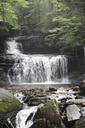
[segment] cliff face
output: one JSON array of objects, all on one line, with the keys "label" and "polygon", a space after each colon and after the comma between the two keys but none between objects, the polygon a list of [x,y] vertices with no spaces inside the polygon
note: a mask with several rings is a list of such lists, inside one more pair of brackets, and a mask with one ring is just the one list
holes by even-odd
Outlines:
[{"label": "cliff face", "polygon": [[47,45],[44,39],[44,36],[42,35],[29,35],[31,36],[23,35],[25,36],[20,36],[15,40],[18,42],[22,43],[23,49],[25,54],[32,54],[30,53],[37,54],[47,54],[58,53],[58,49],[56,48],[54,47],[56,46],[51,46],[51,47]]}]

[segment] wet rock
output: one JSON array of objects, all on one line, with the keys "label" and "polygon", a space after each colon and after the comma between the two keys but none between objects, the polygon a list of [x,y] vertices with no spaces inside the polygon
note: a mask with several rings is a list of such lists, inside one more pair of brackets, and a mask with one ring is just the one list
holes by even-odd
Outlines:
[{"label": "wet rock", "polygon": [[85,94],[85,83],[80,83],[80,85],[79,85],[81,93]]},{"label": "wet rock", "polygon": [[80,92],[80,90],[79,86],[76,86],[71,89],[75,92]]},{"label": "wet rock", "polygon": [[77,105],[73,104],[74,105],[68,105],[66,109],[67,119],[69,121],[73,121],[79,119],[80,119],[81,116],[80,111],[80,110]]},{"label": "wet rock", "polygon": [[85,117],[83,118],[82,118],[76,121],[76,122],[73,128],[85,128]]},{"label": "wet rock", "polygon": [[46,119],[42,118],[37,120],[36,120],[31,128],[51,128],[51,125],[48,119],[48,122]]},{"label": "wet rock", "polygon": [[67,100],[67,102],[65,103],[72,104],[72,103],[75,104],[85,105],[85,98],[81,99],[73,99]]},{"label": "wet rock", "polygon": [[[47,50],[46,46],[43,40],[43,36],[42,35],[38,36],[40,35],[31,35],[29,36],[21,36],[16,39],[16,41],[22,43],[23,47],[24,50],[25,48],[24,52],[25,54],[32,53],[39,53],[39,54],[44,52],[48,52],[45,50]],[[37,42],[37,43],[36,44],[36,42]]]},{"label": "wet rock", "polygon": [[81,109],[81,113],[84,118],[85,115],[85,107],[82,107]]},{"label": "wet rock", "polygon": [[57,89],[55,88],[50,87],[48,90],[48,91],[53,92],[53,91],[57,91]]},{"label": "wet rock", "polygon": [[46,94],[42,89],[32,89],[28,91],[22,91],[23,96],[24,94],[23,101],[23,102],[29,105],[30,106],[36,106],[40,104],[41,103],[45,103],[48,99],[49,101],[49,99]]},{"label": "wet rock", "polygon": [[[30,128],[61,128],[60,126],[55,126],[53,123],[52,125],[50,121],[43,118],[44,119],[40,119],[34,122],[33,126]],[[64,123],[63,125],[61,121],[62,128],[63,128],[65,128]]]},{"label": "wet rock", "polygon": [[29,99],[28,104],[30,106],[36,106],[42,103],[44,103],[48,101],[49,99],[46,97],[33,97]]},{"label": "wet rock", "polygon": [[69,99],[75,99],[76,97],[75,92],[71,89],[69,89],[59,88],[55,93],[51,94],[50,93],[48,97],[51,99],[55,99],[57,102],[61,102],[62,104],[63,100],[65,102]]}]

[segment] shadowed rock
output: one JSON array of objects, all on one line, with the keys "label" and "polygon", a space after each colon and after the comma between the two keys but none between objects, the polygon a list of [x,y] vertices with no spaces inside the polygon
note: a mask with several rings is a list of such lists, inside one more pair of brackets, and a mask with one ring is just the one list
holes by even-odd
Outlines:
[{"label": "shadowed rock", "polygon": [[62,122],[59,112],[59,108],[58,104],[53,101],[49,101],[46,103],[41,107],[40,107],[35,115],[34,120],[34,124],[30,127],[33,128],[65,128]]}]

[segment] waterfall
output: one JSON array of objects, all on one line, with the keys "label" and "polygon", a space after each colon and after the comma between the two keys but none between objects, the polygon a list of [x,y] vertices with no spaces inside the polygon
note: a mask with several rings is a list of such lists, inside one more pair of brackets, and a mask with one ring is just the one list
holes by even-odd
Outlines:
[{"label": "waterfall", "polygon": [[68,82],[68,70],[67,65],[68,67],[68,61],[66,57],[67,56],[61,55],[38,55],[40,54],[34,55],[35,54],[31,55],[26,55],[21,52],[19,48],[19,44],[14,40],[12,41],[7,42],[8,47],[7,52],[8,54],[12,54],[13,58],[15,57],[13,56],[17,56],[15,58],[15,62],[13,66],[13,67],[10,68],[8,72],[8,78],[10,82],[16,84],[16,83],[20,84],[27,83],[63,83],[61,82],[66,83]]},{"label": "waterfall", "polygon": [[20,52],[19,48],[22,47],[20,43],[18,43],[14,40],[10,41],[7,41],[7,48],[6,53],[9,54],[17,55],[18,53],[18,55],[21,54],[21,50]]}]

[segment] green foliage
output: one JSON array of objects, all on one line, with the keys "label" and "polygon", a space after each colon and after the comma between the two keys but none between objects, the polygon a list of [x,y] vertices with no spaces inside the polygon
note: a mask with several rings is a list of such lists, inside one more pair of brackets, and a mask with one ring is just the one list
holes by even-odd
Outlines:
[{"label": "green foliage", "polygon": [[21,11],[21,13],[23,12],[23,17],[21,14],[20,20],[24,26],[27,26],[30,31],[35,34],[36,33],[42,33],[46,34],[45,39],[46,44],[49,46],[53,46],[58,47],[56,46],[64,47],[62,46],[67,47],[74,48],[77,46],[83,45],[85,40],[84,35],[85,34],[83,34],[83,38],[81,33],[85,33],[84,32],[84,30],[82,26],[85,26],[84,24],[85,18],[84,14],[85,12],[81,10],[84,10],[83,1],[78,0],[72,1],[74,0],[43,0],[45,1],[39,0],[29,0],[29,7],[27,10]]},{"label": "green foliage", "polygon": [[18,28],[19,27],[17,14],[16,9],[16,5],[20,7],[26,8],[28,4],[29,3],[25,0],[1,0],[0,3],[0,21],[7,22],[11,25],[12,25],[16,28]]},{"label": "green foliage", "polygon": [[59,36],[59,41],[61,44],[65,44],[71,47],[74,47],[80,45],[81,38],[80,38],[78,34],[79,30],[82,25],[82,23],[80,17],[72,17],[69,19],[70,18],[60,17],[60,16],[55,18],[54,17],[53,22],[56,22],[57,26],[58,27],[48,31],[52,33],[53,32],[59,33],[57,34],[61,36]]},{"label": "green foliage", "polygon": [[7,22],[12,25],[16,28],[20,28],[25,31],[25,35],[27,33],[34,34],[38,34],[42,33],[47,36],[45,36],[45,41],[48,46],[53,46],[57,47],[57,46],[61,47],[65,46],[64,47],[76,48],[75,47],[84,45],[85,39],[85,1],[83,0],[1,0],[0,3],[0,20],[6,22]]},{"label": "green foliage", "polygon": [[[54,40],[55,42],[56,47],[58,45],[62,47],[73,48],[78,47],[76,46],[81,46],[83,45],[85,40],[84,33],[84,29],[83,27],[85,23],[85,18],[84,14],[85,12],[81,13],[81,8],[80,3],[77,3],[76,10],[75,9],[75,2],[79,2],[77,1],[73,2],[73,1],[66,2],[66,0],[64,2],[61,0],[59,3],[59,0],[56,4],[56,10],[57,10],[56,14],[52,19],[53,27],[47,31],[51,34],[47,36],[46,41],[47,41],[49,46],[49,41],[51,45],[53,44],[54,46]],[[83,38],[82,36],[81,32],[82,34],[83,32]],[[80,6],[80,10],[79,8]],[[73,6],[74,4],[74,7]],[[55,11],[55,8],[54,9]]]}]

